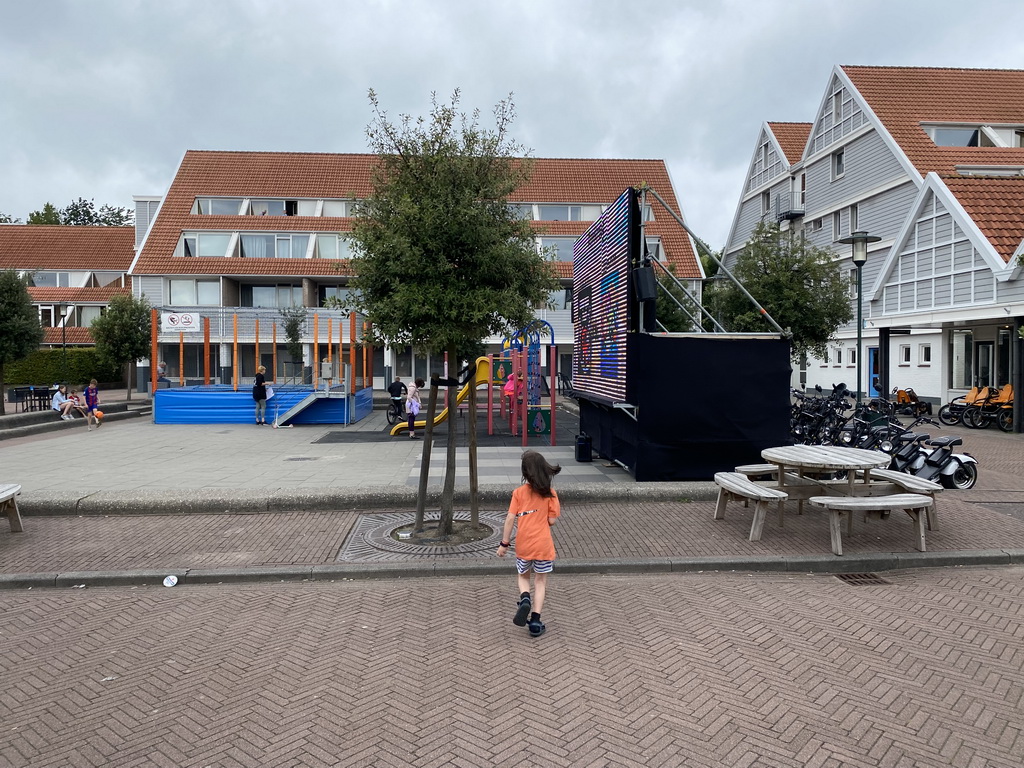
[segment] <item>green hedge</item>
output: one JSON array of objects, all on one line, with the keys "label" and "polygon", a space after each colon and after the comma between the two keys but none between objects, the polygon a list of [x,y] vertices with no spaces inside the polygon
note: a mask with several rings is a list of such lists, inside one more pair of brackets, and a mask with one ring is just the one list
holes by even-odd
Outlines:
[{"label": "green hedge", "polygon": [[64,382],[79,390],[93,378],[102,383],[120,383],[123,387],[123,374],[114,367],[99,365],[95,348],[69,347],[66,351],[66,370],[65,366],[65,350],[60,348],[40,349],[19,361],[6,364],[4,373],[5,385],[9,386],[24,385],[48,385],[59,382]]}]

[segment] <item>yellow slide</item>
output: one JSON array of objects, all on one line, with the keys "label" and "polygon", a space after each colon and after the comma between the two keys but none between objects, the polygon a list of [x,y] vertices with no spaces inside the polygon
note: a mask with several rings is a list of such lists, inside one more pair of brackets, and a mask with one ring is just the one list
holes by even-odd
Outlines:
[{"label": "yellow slide", "polygon": [[[486,357],[479,357],[476,362],[476,373],[473,381],[467,382],[458,393],[453,408],[462,403],[468,396],[471,386],[475,387],[488,384],[490,377],[490,360]],[[390,433],[392,437],[408,431],[408,424],[407,420],[394,426]],[[435,426],[443,422],[448,418],[449,408],[445,408],[434,419]],[[425,419],[415,421],[415,428],[419,430],[427,427]],[[426,393],[421,392],[421,400],[424,400],[421,416],[426,410]]]}]

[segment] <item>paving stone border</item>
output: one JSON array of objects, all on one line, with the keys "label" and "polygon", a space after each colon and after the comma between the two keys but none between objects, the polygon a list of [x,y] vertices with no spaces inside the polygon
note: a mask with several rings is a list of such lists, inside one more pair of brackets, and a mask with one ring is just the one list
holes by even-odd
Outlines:
[{"label": "paving stone border", "polygon": [[[380,513],[360,516],[336,557],[336,562],[404,561],[440,557],[447,559],[478,558],[483,553],[493,553],[499,543],[505,514],[492,511],[480,511],[478,518],[480,522],[492,528],[492,534],[477,541],[454,545],[425,545],[409,543],[394,539],[392,535],[395,530],[415,521],[415,512]],[[457,510],[454,514],[456,520],[470,520],[469,511]],[[428,521],[437,520],[437,516],[427,516]]]}]

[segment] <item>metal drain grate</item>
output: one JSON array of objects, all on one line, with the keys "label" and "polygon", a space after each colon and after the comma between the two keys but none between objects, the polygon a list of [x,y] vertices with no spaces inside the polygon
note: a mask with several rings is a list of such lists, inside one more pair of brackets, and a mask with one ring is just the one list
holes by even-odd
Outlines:
[{"label": "metal drain grate", "polygon": [[887,585],[892,584],[874,573],[848,573],[846,574],[835,574],[836,578],[845,583],[852,586],[862,586]]}]

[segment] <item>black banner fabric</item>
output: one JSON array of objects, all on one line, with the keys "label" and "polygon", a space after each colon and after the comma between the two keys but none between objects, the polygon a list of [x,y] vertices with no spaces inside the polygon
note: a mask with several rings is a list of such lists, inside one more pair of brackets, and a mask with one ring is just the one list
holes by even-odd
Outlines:
[{"label": "black banner fabric", "polygon": [[712,334],[681,336],[653,334],[631,334],[629,338],[629,364],[627,390],[636,420],[626,410],[582,397],[580,404],[581,431],[592,437],[594,449],[604,458],[624,464],[638,481],[710,480],[715,472],[732,470],[740,464],[761,463],[760,450],[789,443],[790,346],[788,341]]}]

